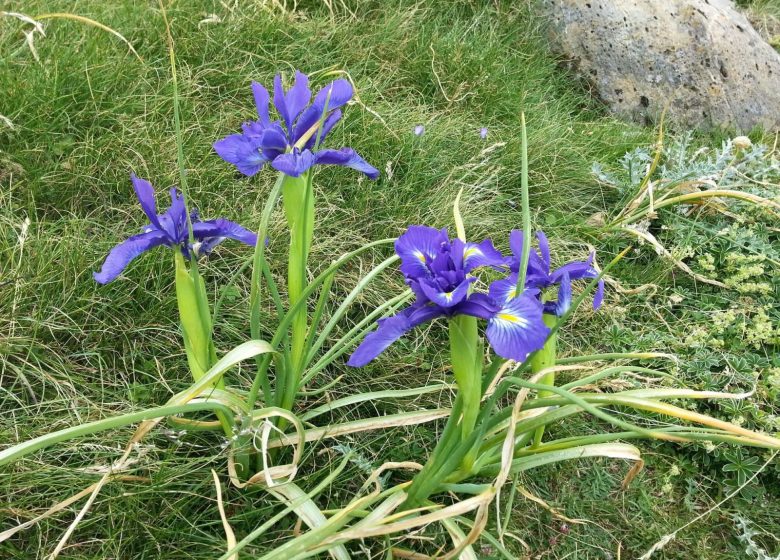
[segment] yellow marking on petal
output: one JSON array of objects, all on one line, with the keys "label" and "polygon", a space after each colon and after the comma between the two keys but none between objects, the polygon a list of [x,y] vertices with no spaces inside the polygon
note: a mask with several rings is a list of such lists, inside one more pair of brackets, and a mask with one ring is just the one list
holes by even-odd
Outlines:
[{"label": "yellow marking on petal", "polygon": [[449,303],[453,298],[453,293],[451,292],[446,292],[447,293],[444,293],[445,298]]},{"label": "yellow marking on petal", "polygon": [[476,246],[472,246],[465,249],[464,254],[464,260],[466,260],[473,256],[477,255],[481,255],[483,254],[481,250],[477,247]]},{"label": "yellow marking on petal", "polygon": [[523,327],[528,325],[528,321],[525,319],[516,315],[504,312],[501,312],[497,314],[498,319],[512,323],[517,324]]},{"label": "yellow marking on petal", "polygon": [[421,263],[425,264],[426,262],[426,258],[424,254],[420,251],[415,251],[414,254],[418,259]]}]

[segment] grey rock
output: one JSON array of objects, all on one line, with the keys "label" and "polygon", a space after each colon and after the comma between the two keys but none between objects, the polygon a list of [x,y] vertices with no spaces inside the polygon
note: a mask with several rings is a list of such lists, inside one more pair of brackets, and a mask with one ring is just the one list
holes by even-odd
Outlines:
[{"label": "grey rock", "polygon": [[668,117],[685,126],[703,129],[721,127],[747,131],[757,126],[770,130],[780,130],[780,54],[764,41],[748,21],[729,0],[543,0],[542,4],[551,21],[550,31],[554,46],[570,61],[573,68],[592,85],[596,93],[616,115],[641,123],[655,121],[667,105]]}]

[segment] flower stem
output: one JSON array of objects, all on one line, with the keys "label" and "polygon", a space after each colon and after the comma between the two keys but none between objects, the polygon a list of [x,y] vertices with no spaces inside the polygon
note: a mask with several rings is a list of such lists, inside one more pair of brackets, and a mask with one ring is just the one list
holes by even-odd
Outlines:
[{"label": "flower stem", "polygon": [[[284,208],[290,232],[290,243],[288,263],[288,296],[291,308],[299,303],[307,286],[307,263],[313,236],[314,214],[314,196],[311,178],[309,173],[297,178],[285,177],[282,184],[282,193]],[[285,371],[283,387],[277,387],[277,405],[286,410],[291,410],[305,363],[308,328],[308,312],[304,303],[294,315],[291,327],[291,355],[289,371]]]},{"label": "flower stem", "polygon": [[[534,355],[531,360],[531,373],[535,374],[554,366],[556,362],[557,342],[557,333],[553,333],[546,342],[543,348]],[[554,386],[555,382],[555,372],[549,372],[540,379],[539,384],[544,385]],[[545,313],[543,317],[544,324],[552,328],[557,322],[557,315]],[[541,440],[544,432],[544,426],[540,426],[535,432],[533,445],[537,446],[541,444]],[[539,391],[539,398],[544,398],[554,394],[546,391]]]},{"label": "flower stem", "polygon": [[442,481],[458,468],[468,472],[474,464],[479,445],[472,445],[475,426],[479,416],[482,391],[482,346],[479,337],[477,319],[466,315],[457,315],[449,320],[449,330],[452,367],[458,390],[455,403],[439,442],[422,470],[416,476],[408,491],[408,496],[403,508],[410,509],[418,506],[432,493],[436,491]]}]

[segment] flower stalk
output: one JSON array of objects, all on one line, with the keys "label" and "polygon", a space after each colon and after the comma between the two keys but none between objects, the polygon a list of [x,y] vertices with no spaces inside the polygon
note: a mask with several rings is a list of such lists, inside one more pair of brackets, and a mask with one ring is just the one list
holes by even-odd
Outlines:
[{"label": "flower stalk", "polygon": [[[546,370],[552,369],[556,364],[557,340],[557,331],[553,331],[547,340],[544,346],[531,357],[530,364],[531,373],[535,375]],[[539,384],[555,386],[555,371],[550,371],[541,377]],[[558,318],[555,314],[543,313],[543,322],[552,329],[558,323]],[[540,445],[544,430],[544,426],[540,426],[536,431],[534,435],[534,446]],[[554,395],[548,391],[540,391],[537,398],[544,398]]]},{"label": "flower stalk", "polygon": [[[307,285],[307,264],[313,236],[314,218],[314,197],[311,174],[308,172],[297,178],[286,176],[282,183],[282,195],[284,209],[290,233],[290,244],[288,258],[288,295],[291,308],[298,304]],[[308,312],[305,302],[293,314],[290,339],[291,348],[289,369],[285,374],[283,387],[278,388],[277,406],[290,411],[305,366],[306,342],[308,331]]]}]

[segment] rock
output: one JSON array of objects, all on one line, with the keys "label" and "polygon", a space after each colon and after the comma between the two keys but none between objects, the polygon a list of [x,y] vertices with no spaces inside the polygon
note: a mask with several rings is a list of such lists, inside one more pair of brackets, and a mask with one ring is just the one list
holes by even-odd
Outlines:
[{"label": "rock", "polygon": [[641,123],[656,120],[668,103],[668,118],[688,127],[699,128],[725,127],[746,132],[757,125],[771,131],[780,129],[780,54],[764,41],[748,21],[729,0],[543,0],[542,4],[552,23],[551,32],[554,46],[571,61],[573,68],[591,83],[599,97],[619,116]]}]

